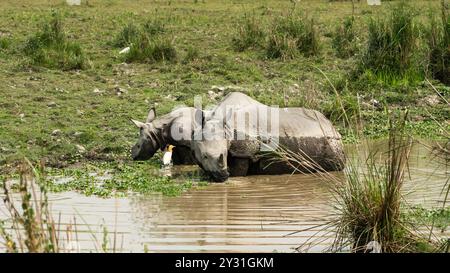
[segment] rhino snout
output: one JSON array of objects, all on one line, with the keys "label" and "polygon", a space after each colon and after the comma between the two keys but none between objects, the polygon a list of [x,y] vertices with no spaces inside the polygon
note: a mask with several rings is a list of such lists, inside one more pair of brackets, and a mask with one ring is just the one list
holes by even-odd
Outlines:
[{"label": "rhino snout", "polygon": [[222,182],[226,181],[229,177],[229,173],[226,169],[225,171],[216,172],[212,172],[211,175],[212,177],[215,182]]}]

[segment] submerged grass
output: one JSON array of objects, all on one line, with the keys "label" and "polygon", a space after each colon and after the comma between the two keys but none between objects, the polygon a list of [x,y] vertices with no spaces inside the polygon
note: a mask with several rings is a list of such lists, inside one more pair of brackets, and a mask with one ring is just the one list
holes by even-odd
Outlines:
[{"label": "submerged grass", "polygon": [[48,169],[49,175],[47,181],[48,190],[52,192],[75,191],[88,196],[92,195],[102,197],[125,196],[131,193],[149,194],[150,193],[160,193],[166,196],[177,196],[196,185],[202,184],[185,177],[182,179],[173,179],[167,176],[162,176],[155,167],[147,164],[140,163],[136,163],[132,165],[122,164],[105,164],[85,166],[84,168],[70,168],[62,170],[56,169]]}]

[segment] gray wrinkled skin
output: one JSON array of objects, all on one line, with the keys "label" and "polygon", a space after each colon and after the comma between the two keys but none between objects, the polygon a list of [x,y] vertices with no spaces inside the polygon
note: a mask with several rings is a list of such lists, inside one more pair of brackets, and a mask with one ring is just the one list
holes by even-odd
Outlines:
[{"label": "gray wrinkled skin", "polygon": [[[201,118],[197,118],[196,125],[196,129],[193,133],[193,140],[191,144],[193,155],[198,165],[217,182],[223,182],[230,176],[228,165],[229,156],[228,152],[231,142],[226,139],[224,135],[232,133],[225,127],[223,125],[226,118],[226,112],[231,113],[236,110],[252,105],[263,105],[243,93],[237,92],[232,92],[225,97],[212,112],[205,123],[205,117]],[[215,132],[212,134],[208,134],[208,132]],[[233,109],[229,109],[231,105]]]},{"label": "gray wrinkled skin", "polygon": [[[175,165],[180,164],[194,164],[199,161],[193,158],[191,149],[192,137],[194,127],[199,125],[194,122],[195,114],[199,111],[191,107],[182,107],[160,117],[156,117],[155,109],[151,109],[145,122],[133,121],[140,131],[138,140],[131,150],[131,157],[135,160],[149,160],[159,149],[163,149],[168,144],[175,146],[173,153],[173,162]],[[248,105],[258,103],[258,102],[243,94],[238,92],[234,92],[229,94],[218,104],[216,108],[211,111],[211,116],[217,117],[220,113],[224,112],[227,105]],[[178,128],[184,128],[182,135],[183,140],[175,139],[172,136],[172,132],[178,130]],[[202,167],[205,166],[205,169],[213,171],[213,169],[208,167],[208,164],[198,164]],[[213,159],[218,167],[220,161],[218,157]],[[214,152],[205,154],[211,154],[211,157],[215,157]],[[202,150],[212,150],[208,148],[202,148]],[[200,154],[199,159],[204,158]],[[226,161],[226,154],[223,159]]]},{"label": "gray wrinkled skin", "polygon": [[[229,124],[225,122],[226,126],[221,130],[213,130],[212,140],[193,141],[191,147],[198,164],[219,183],[227,179],[227,173],[237,177],[249,174],[275,174],[290,173],[294,171],[291,165],[284,162],[274,160],[275,156],[269,153],[261,154],[261,146],[265,142],[260,139],[271,139],[270,133],[262,134],[258,122],[248,122],[244,132],[234,130],[230,132]],[[298,166],[296,170],[301,172],[342,170],[344,166],[344,159],[343,148],[340,134],[335,130],[330,121],[317,111],[301,108],[281,108],[276,122],[279,126],[279,146],[298,154],[304,155],[304,162]],[[210,118],[202,122],[202,131],[196,133],[205,135],[213,124],[222,119],[236,122],[236,117],[244,112],[269,111],[271,108],[249,98],[244,100],[244,93],[233,94],[237,102],[245,102],[233,110],[229,116],[225,117],[213,114]],[[248,139],[244,140],[228,140],[221,138],[225,133],[229,133],[245,135]],[[262,124],[272,121],[270,116]],[[215,133],[217,138],[213,139]]]}]

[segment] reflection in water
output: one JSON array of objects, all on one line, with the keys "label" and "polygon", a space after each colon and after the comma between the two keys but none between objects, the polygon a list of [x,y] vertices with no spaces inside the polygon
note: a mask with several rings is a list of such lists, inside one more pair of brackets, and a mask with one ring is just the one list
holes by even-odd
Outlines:
[{"label": "reflection in water", "polygon": [[[326,183],[313,174],[296,175],[257,176],[234,178],[223,184],[211,184],[201,189],[189,191],[179,197],[164,197],[157,194],[153,195],[106,199],[87,197],[71,192],[50,195],[50,203],[55,214],[61,213],[62,223],[73,222],[73,216],[77,221],[78,239],[83,251],[100,249],[102,238],[102,226],[108,227],[110,246],[120,251],[132,251],[141,252],[147,249],[151,252],[190,251],[201,252],[205,251],[262,252],[293,252],[297,246],[303,245],[302,251],[323,251],[331,244],[333,234],[325,231],[322,226],[333,213],[331,196],[327,191]],[[427,152],[423,147],[415,146],[411,155],[411,179],[407,179],[405,186],[406,200],[411,203],[427,207],[439,206],[442,199],[440,192],[448,176],[448,170],[444,169],[425,156]],[[366,158],[360,151],[366,151],[363,145],[358,145],[363,147],[349,146],[346,151],[353,157]],[[380,159],[386,143],[374,142],[369,145],[374,149],[380,148]],[[183,167],[171,173],[192,172],[192,167]],[[4,218],[5,208],[0,205],[0,218]],[[343,173],[335,173],[337,177]]]}]

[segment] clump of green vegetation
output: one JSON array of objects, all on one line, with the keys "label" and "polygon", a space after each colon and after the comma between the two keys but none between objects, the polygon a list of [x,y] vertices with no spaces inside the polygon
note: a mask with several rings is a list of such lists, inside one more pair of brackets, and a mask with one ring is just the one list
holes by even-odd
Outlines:
[{"label": "clump of green vegetation", "polygon": [[235,50],[240,52],[250,48],[258,48],[263,47],[264,40],[266,35],[260,25],[261,23],[255,17],[251,17],[245,16],[244,21],[238,24],[235,36],[232,39],[232,45]]},{"label": "clump of green vegetation", "polygon": [[432,226],[438,228],[443,232],[450,226],[450,208],[444,208],[428,209],[418,206],[413,207],[406,212],[404,216],[409,220],[412,220],[420,224],[426,223],[428,226]]},{"label": "clump of green vegetation", "polygon": [[10,47],[11,43],[11,41],[6,37],[0,37],[0,50],[8,49]]},{"label": "clump of green vegetation", "polygon": [[139,39],[134,40],[133,44],[130,48],[130,50],[125,57],[126,62],[149,62],[168,61],[172,61],[176,60],[177,56],[177,52],[175,48],[171,39],[167,37],[162,37],[152,38],[146,35],[141,35]]},{"label": "clump of green vegetation", "polygon": [[166,32],[166,28],[165,25],[161,19],[155,18],[157,19],[152,19],[148,20],[144,23],[142,27],[144,32],[148,34],[149,35],[157,35],[162,34]]},{"label": "clump of green vegetation", "polygon": [[433,78],[437,79],[446,84],[450,84],[450,17],[447,13],[444,1],[442,1],[441,10],[442,11],[441,18],[441,23],[440,25],[432,15],[431,20],[431,25],[429,30],[427,34],[428,38],[429,54],[429,67],[431,74]]},{"label": "clump of green vegetation", "polygon": [[[77,191],[86,195],[92,195],[105,197],[125,195],[130,192],[145,194],[159,192],[167,196],[177,196],[189,189],[193,186],[193,182],[186,178],[182,182],[165,176],[160,176],[154,166],[136,163],[132,165],[127,165],[87,166],[83,169],[79,168],[75,169],[66,169],[62,170],[56,169],[48,169],[49,178],[47,180],[47,186],[48,190],[53,192],[70,191]],[[65,177],[67,181],[59,183],[57,177]],[[104,168],[113,168],[107,174]]]},{"label": "clump of green vegetation", "polygon": [[335,51],[337,56],[341,58],[348,58],[354,55],[357,49],[356,42],[356,33],[354,28],[354,24],[355,20],[354,17],[348,17],[344,19],[343,23],[337,26],[333,34],[332,45]]},{"label": "clump of green vegetation", "polygon": [[270,58],[293,59],[297,54],[297,52],[302,54],[307,57],[319,54],[319,42],[313,19],[307,19],[301,16],[292,14],[286,17],[281,17],[275,21],[268,39],[268,44],[266,48],[266,56]]},{"label": "clump of green vegetation", "polygon": [[88,62],[80,45],[76,42],[68,40],[64,31],[62,17],[57,13],[53,13],[51,19],[43,25],[43,29],[35,35],[28,39],[24,47],[24,52],[31,60],[31,64],[51,68],[55,68],[65,70],[83,69],[87,67]]},{"label": "clump of green vegetation", "polygon": [[125,56],[125,60],[128,62],[148,62],[171,61],[176,60],[177,54],[176,50],[173,44],[173,39],[170,38],[163,35],[166,31],[164,24],[159,20],[149,20],[140,26],[130,23],[123,28],[116,37],[112,44],[118,47],[130,46],[129,52]]},{"label": "clump of green vegetation", "polygon": [[132,44],[133,40],[135,40],[140,33],[140,31],[138,27],[134,24],[130,23],[123,27],[121,31],[117,34],[112,43],[115,47],[123,47],[128,46]]},{"label": "clump of green vegetation", "polygon": [[347,162],[346,175],[346,179],[333,187],[334,194],[339,212],[339,218],[335,224],[337,231],[337,235],[333,248],[337,251],[349,246],[353,252],[366,252],[370,242],[378,242],[381,252],[418,252],[425,243],[431,248],[436,247],[420,236],[415,227],[402,217],[402,196],[401,191],[407,170],[412,141],[405,131],[406,115],[397,121],[392,121],[389,136],[389,145],[385,164],[380,166],[375,160],[375,155],[370,155],[363,169],[351,162]]},{"label": "clump of green vegetation", "polygon": [[192,61],[198,60],[200,56],[200,52],[199,52],[198,48],[191,46],[190,45],[187,49],[186,54],[183,61],[184,63],[188,63]]},{"label": "clump of green vegetation", "polygon": [[417,48],[416,41],[419,35],[419,31],[413,22],[414,15],[411,7],[403,1],[393,8],[387,19],[375,19],[371,18],[368,25],[368,40],[366,50],[362,56],[361,63],[363,70],[369,70],[379,77],[386,83],[399,78],[406,78],[412,81],[417,80],[421,76],[421,71],[415,63],[413,58]]}]

